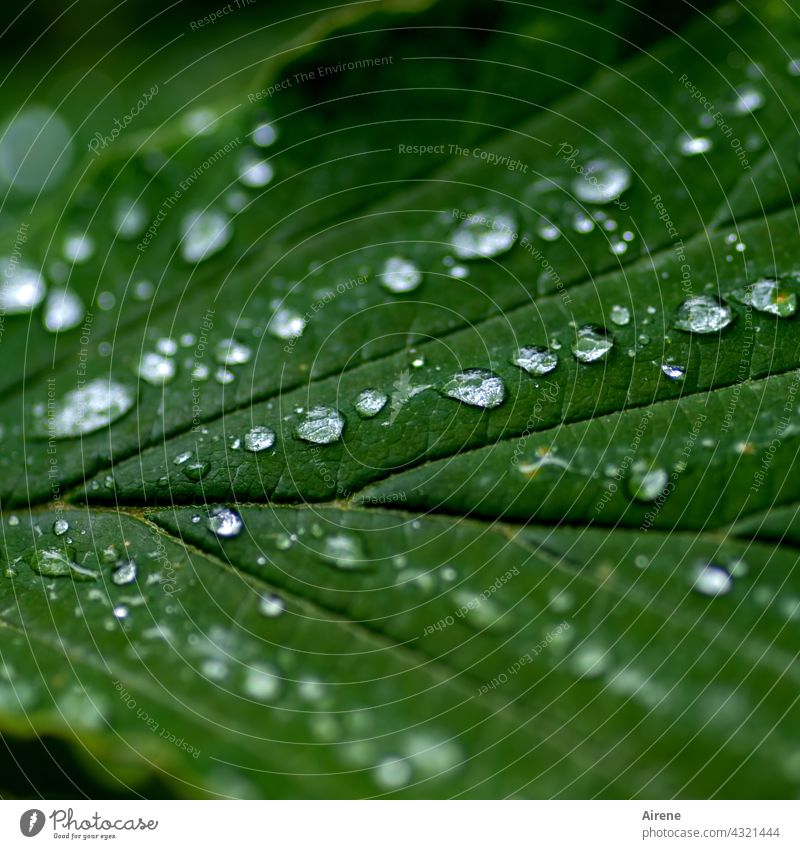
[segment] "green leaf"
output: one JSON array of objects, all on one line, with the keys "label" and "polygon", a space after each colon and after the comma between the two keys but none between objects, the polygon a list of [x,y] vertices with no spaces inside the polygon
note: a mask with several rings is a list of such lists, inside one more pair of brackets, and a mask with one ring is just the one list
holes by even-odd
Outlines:
[{"label": "green leaf", "polygon": [[[161,92],[128,129],[32,200],[12,184],[0,224],[19,264],[41,271],[52,296],[63,285],[79,300],[76,322],[54,334],[53,303],[3,315],[0,417],[0,628],[0,729],[16,742],[36,735],[65,742],[71,761],[64,787],[101,786],[110,794],[257,797],[793,797],[797,791],[797,575],[798,325],[796,67],[800,38],[792,4],[723,6],[708,15],[646,7],[654,21],[617,4],[597,17],[589,0],[574,8],[404,0],[317,12],[311,3],[286,16],[276,8],[179,47],[161,67],[137,67],[121,90],[135,101],[146,82],[157,79]],[[60,111],[80,139],[108,113],[66,98]],[[141,206],[140,226],[118,232],[119,207],[127,198]],[[253,131],[266,121],[278,134],[268,146]],[[80,257],[84,232],[95,247]]]}]

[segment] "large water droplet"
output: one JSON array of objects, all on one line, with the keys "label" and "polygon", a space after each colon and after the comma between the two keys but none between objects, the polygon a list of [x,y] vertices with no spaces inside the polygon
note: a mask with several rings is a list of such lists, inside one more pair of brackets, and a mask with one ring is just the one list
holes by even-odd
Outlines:
[{"label": "large water droplet", "polygon": [[665,363],[661,365],[661,370],[663,374],[672,380],[683,380],[686,373],[684,368],[677,365]]},{"label": "large water droplet", "polygon": [[789,317],[795,314],[797,307],[797,298],[794,292],[789,291],[782,287],[778,281],[764,278],[742,289],[736,291],[733,295],[739,302],[752,307],[759,311],[779,317]]},{"label": "large water droplet", "polygon": [[764,105],[765,101],[763,93],[752,85],[746,84],[737,89],[735,98],[732,104],[733,112],[738,115],[746,115],[758,110]]},{"label": "large water droplet", "polygon": [[244,528],[244,524],[237,511],[228,507],[220,506],[212,509],[209,516],[207,524],[208,528],[217,536],[223,538],[230,538],[238,536]]},{"label": "large water droplet", "polygon": [[714,597],[727,594],[733,589],[733,580],[730,574],[722,567],[709,563],[701,563],[694,568],[692,578],[692,588],[697,592],[705,596]]},{"label": "large water droplet", "polygon": [[310,409],[295,429],[295,437],[308,442],[318,444],[330,444],[340,439],[345,425],[345,418],[336,408],[319,405]]},{"label": "large water droplet", "polygon": [[75,550],[68,546],[62,549],[54,548],[36,549],[29,555],[29,564],[34,571],[47,578],[69,577],[77,581],[94,581],[100,576],[96,571],[81,566],[75,562]]},{"label": "large water droplet", "polygon": [[622,326],[628,325],[630,321],[630,313],[629,309],[621,305],[612,305],[610,312],[610,319],[615,325]]},{"label": "large water droplet", "polygon": [[231,241],[233,234],[233,226],[228,216],[219,210],[209,209],[204,211],[196,210],[189,213],[184,217],[182,224],[181,255],[188,262],[197,264],[223,249]]},{"label": "large water droplet", "polygon": [[39,272],[27,266],[19,264],[13,257],[2,260],[3,272],[3,278],[0,284],[0,311],[4,314],[22,314],[30,312],[41,303],[45,296],[46,288],[45,281]]},{"label": "large water droplet", "polygon": [[612,348],[614,343],[613,337],[602,328],[591,325],[585,325],[578,330],[576,339],[571,348],[573,354],[580,363],[591,363],[603,359]]},{"label": "large water droplet", "polygon": [[73,290],[65,289],[50,290],[46,301],[43,316],[44,327],[51,332],[63,332],[74,328],[80,325],[83,319],[85,311],[84,305],[81,299]]},{"label": "large water droplet", "polygon": [[283,306],[276,309],[267,326],[267,331],[276,338],[283,340],[288,340],[298,338],[303,334],[306,324],[306,320],[300,312],[290,307]]},{"label": "large water droplet", "polygon": [[486,409],[491,409],[500,406],[505,399],[505,387],[501,378],[489,370],[481,369],[470,369],[458,373],[442,387],[441,392],[444,396],[452,398],[470,406]]},{"label": "large water droplet", "polygon": [[543,376],[553,371],[558,366],[558,355],[547,348],[538,346],[528,346],[519,349],[512,361],[513,364],[521,368],[533,376]]},{"label": "large water droplet", "polygon": [[510,250],[516,239],[516,222],[510,215],[489,210],[484,210],[469,216],[456,227],[451,238],[451,245],[457,257],[461,259],[470,259],[498,256]]},{"label": "large water droplet", "polygon": [[116,382],[98,378],[77,389],[67,392],[61,401],[49,409],[43,404],[34,407],[35,422],[34,428],[37,435],[65,438],[75,437],[91,433],[116,421],[132,408],[135,402],[135,395],[129,387]]},{"label": "large water droplet", "polygon": [[729,326],[734,318],[732,310],[728,306],[709,296],[702,295],[689,298],[680,305],[677,311],[674,323],[675,327],[686,332],[705,334],[718,332]]},{"label": "large water droplet", "polygon": [[632,179],[631,171],[623,164],[605,159],[599,158],[587,163],[583,172],[573,180],[572,186],[575,196],[584,203],[597,204],[606,204],[615,200],[630,187]]},{"label": "large water droplet", "polygon": [[244,437],[244,447],[246,451],[256,453],[271,449],[275,443],[276,436],[274,431],[268,427],[264,426],[255,426],[248,430]]},{"label": "large water droplet", "polygon": [[406,785],[410,781],[412,772],[410,764],[406,759],[397,757],[385,757],[375,766],[374,773],[376,782],[382,788],[386,790],[398,789]]},{"label": "large water droplet", "polygon": [[383,409],[388,400],[388,396],[380,391],[368,388],[359,393],[354,402],[354,406],[359,416],[365,419],[373,418]]},{"label": "large water droplet", "polygon": [[383,287],[394,294],[403,294],[414,290],[422,283],[422,274],[418,267],[410,260],[400,257],[391,257],[385,262],[380,278],[380,282]]},{"label": "large water droplet", "polygon": [[142,356],[136,371],[137,375],[146,382],[154,386],[162,386],[173,380],[176,374],[176,365],[174,360],[161,354],[154,352],[146,352]]}]

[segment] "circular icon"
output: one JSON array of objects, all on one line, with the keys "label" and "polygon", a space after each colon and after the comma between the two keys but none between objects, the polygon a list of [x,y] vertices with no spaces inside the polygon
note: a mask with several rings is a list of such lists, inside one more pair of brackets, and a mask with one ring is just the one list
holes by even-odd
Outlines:
[{"label": "circular icon", "polygon": [[45,823],[45,815],[41,810],[35,809],[30,809],[22,814],[20,818],[20,829],[22,834],[28,837],[32,837],[38,835],[43,828]]}]

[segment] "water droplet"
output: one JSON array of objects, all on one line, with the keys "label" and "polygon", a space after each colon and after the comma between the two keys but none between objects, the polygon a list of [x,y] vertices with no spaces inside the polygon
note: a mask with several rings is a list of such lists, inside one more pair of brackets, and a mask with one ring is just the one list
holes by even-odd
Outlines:
[{"label": "water droplet", "polygon": [[215,371],[214,378],[217,383],[221,385],[228,385],[235,381],[235,374],[226,368],[221,366]]},{"label": "water droplet", "polygon": [[30,312],[41,303],[45,296],[46,288],[45,281],[39,272],[27,266],[21,265],[13,257],[2,260],[3,278],[0,287],[0,311],[4,314],[22,314]]},{"label": "water droplet", "polygon": [[763,279],[733,293],[733,297],[740,302],[754,308],[759,311],[779,317],[789,317],[795,314],[797,307],[797,298],[795,293],[788,291],[780,285],[778,281],[769,279]]},{"label": "water droplet", "polygon": [[590,363],[600,360],[612,349],[614,342],[613,337],[602,328],[591,325],[587,325],[580,328],[577,332],[577,337],[571,348],[573,354],[580,363]]},{"label": "water droplet", "polygon": [[572,225],[575,232],[582,234],[586,234],[595,229],[595,220],[591,217],[582,212],[578,212],[573,216]]},{"label": "water droplet", "polygon": [[484,369],[470,369],[458,373],[442,387],[441,392],[444,396],[452,398],[470,406],[486,409],[491,409],[500,406],[505,399],[505,387],[501,378],[492,372]]},{"label": "water droplet", "polygon": [[254,665],[247,669],[245,676],[244,691],[250,698],[262,701],[270,701],[278,697],[282,689],[282,681],[278,672],[272,667],[265,665]]},{"label": "water droplet", "polygon": [[702,563],[695,567],[692,577],[692,588],[697,592],[705,596],[714,597],[728,594],[732,590],[733,580],[730,574],[723,568],[714,564]]},{"label": "water droplet", "polygon": [[275,618],[283,614],[285,608],[283,600],[278,595],[266,595],[260,597],[258,603],[258,612],[262,615],[268,618]]},{"label": "water droplet", "polygon": [[513,364],[521,368],[529,374],[535,376],[542,376],[552,372],[557,367],[559,359],[557,354],[547,348],[538,346],[528,346],[519,349],[512,361]]},{"label": "water droplet", "polygon": [[260,147],[267,147],[272,145],[275,141],[277,137],[277,131],[272,124],[266,122],[262,122],[255,127],[252,133],[252,139],[255,144]]},{"label": "water droplet", "polygon": [[380,278],[381,285],[390,292],[394,294],[400,294],[410,292],[416,289],[422,283],[422,273],[412,261],[402,257],[397,256],[389,258],[385,263]]},{"label": "water droplet", "polygon": [[62,248],[63,255],[66,259],[74,264],[81,264],[88,261],[94,253],[95,246],[92,237],[84,233],[70,233],[65,236]]},{"label": "water droplet", "polygon": [[800,59],[791,59],[787,64],[787,72],[792,76],[800,76]]},{"label": "water droplet", "polygon": [[192,451],[184,451],[175,456],[173,463],[176,465],[182,465],[186,463],[192,456]]},{"label": "water droplet", "polygon": [[51,290],[47,296],[43,316],[44,327],[51,332],[58,332],[70,330],[80,325],[83,319],[85,310],[83,302],[75,292],[67,288]]},{"label": "water droplet", "polygon": [[611,658],[607,649],[599,645],[585,644],[576,648],[570,659],[570,666],[577,677],[583,679],[592,679],[602,676],[609,670]]},{"label": "water droplet", "polygon": [[215,360],[219,363],[226,366],[245,364],[250,361],[252,355],[252,351],[250,347],[232,338],[220,340],[216,345],[214,351]]},{"label": "water droplet", "polygon": [[244,435],[244,447],[246,451],[256,453],[271,449],[275,443],[275,432],[267,426],[254,426]]},{"label": "water droplet", "polygon": [[196,363],[192,369],[191,374],[192,381],[205,381],[209,378],[210,370],[206,364],[202,363]]},{"label": "water droplet", "polygon": [[706,137],[694,137],[688,134],[684,134],[679,138],[678,145],[680,152],[685,156],[693,156],[706,153],[712,149],[712,141]]},{"label": "water droplet", "polygon": [[244,527],[243,521],[237,512],[232,508],[220,506],[211,510],[207,524],[208,527],[216,536],[224,538],[230,538],[238,536],[242,531]]},{"label": "water droplet", "polygon": [[246,152],[240,159],[238,167],[238,180],[245,186],[252,188],[258,188],[263,187],[269,184],[273,178],[274,172],[272,165],[265,159],[256,155],[251,152]]},{"label": "water droplet", "polygon": [[108,380],[98,378],[87,383],[81,387],[66,393],[60,403],[49,409],[43,403],[34,407],[35,422],[34,429],[38,435],[59,438],[69,438],[91,433],[114,422],[123,416],[135,404],[135,395],[127,386]]},{"label": "water droplet", "polygon": [[410,734],[402,745],[403,753],[412,765],[413,769],[429,777],[437,776],[453,770],[463,762],[464,757],[460,748],[454,741],[442,738],[432,733],[423,731]]},{"label": "water droplet", "polygon": [[516,222],[510,215],[489,210],[485,210],[469,216],[456,227],[451,238],[451,244],[456,256],[461,259],[471,259],[498,256],[510,250],[516,239]]},{"label": "water droplet", "polygon": [[358,536],[342,533],[336,533],[323,538],[318,554],[326,561],[341,569],[354,570],[369,568],[371,564],[367,561],[363,546]]},{"label": "water droplet", "polygon": [[397,789],[406,785],[410,781],[412,772],[411,767],[408,761],[402,758],[396,757],[385,757],[375,767],[374,771],[376,783],[382,788],[386,790]]},{"label": "water droplet", "polygon": [[665,491],[669,480],[669,475],[663,468],[650,466],[647,462],[639,460],[633,463],[628,483],[629,494],[635,499],[644,502],[652,502]]},{"label": "water droplet", "polygon": [[136,371],[137,375],[143,380],[149,384],[155,386],[162,386],[168,383],[174,379],[176,372],[176,365],[173,360],[158,353],[154,352],[147,352],[143,354]]},{"label": "water droplet", "polygon": [[29,556],[29,564],[34,571],[47,578],[64,577],[69,577],[76,581],[94,581],[100,576],[97,572],[81,566],[75,562],[75,550],[68,546],[63,549],[54,548],[42,549],[35,549]]},{"label": "water droplet", "polygon": [[558,240],[561,236],[561,232],[558,227],[548,220],[543,218],[538,221],[536,231],[539,236],[546,241],[553,242]]},{"label": "water droplet", "polygon": [[706,334],[718,332],[729,326],[732,322],[734,317],[730,307],[709,296],[702,295],[689,298],[680,305],[676,314],[674,325],[677,329],[692,333]]},{"label": "water droplet", "polygon": [[207,461],[196,460],[185,465],[183,469],[183,474],[191,481],[197,482],[203,479],[211,470],[211,463]]},{"label": "water droplet", "polygon": [[733,112],[738,115],[746,115],[758,110],[764,105],[765,101],[764,95],[758,89],[751,85],[744,85],[737,89],[735,98],[732,104]]},{"label": "water droplet", "polygon": [[619,305],[613,305],[610,311],[610,320],[615,324],[619,326],[625,326],[629,324],[630,320],[630,311],[626,307]]},{"label": "water droplet", "polygon": [[683,380],[686,373],[683,367],[676,365],[666,363],[661,365],[661,370],[665,376],[673,380]]},{"label": "water droplet", "polygon": [[383,409],[389,399],[387,395],[374,389],[364,389],[357,397],[354,402],[354,406],[359,416],[365,419],[373,418]]},{"label": "water droplet", "polygon": [[0,181],[4,189],[10,188],[16,193],[31,196],[54,187],[62,180],[72,164],[73,135],[69,128],[57,114],[44,107],[32,106],[20,110],[0,131]]},{"label": "water droplet", "polygon": [[457,616],[463,619],[472,628],[479,631],[500,629],[504,624],[503,620],[505,611],[497,602],[480,594],[475,594],[468,590],[460,589],[454,593],[454,600],[458,608]]},{"label": "water droplet", "polygon": [[131,584],[136,580],[138,572],[137,563],[133,560],[127,560],[119,563],[112,573],[112,582],[118,586],[123,586]]},{"label": "water droplet", "polygon": [[303,334],[306,324],[306,320],[300,312],[290,307],[282,306],[277,309],[267,325],[267,331],[273,336],[282,340],[288,340],[298,338]]},{"label": "water droplet", "polygon": [[312,408],[306,413],[304,418],[295,429],[295,436],[304,441],[316,444],[330,444],[340,439],[345,425],[345,418],[336,408],[319,405]]},{"label": "water droplet", "polygon": [[231,241],[233,234],[233,227],[229,218],[225,213],[214,209],[209,209],[204,211],[196,210],[187,214],[184,218],[182,224],[181,254],[185,261],[192,263],[199,263],[221,250]]},{"label": "water droplet", "polygon": [[156,341],[155,346],[158,353],[170,357],[175,355],[178,349],[177,343],[174,339],[167,337],[161,337]]},{"label": "water droplet", "polygon": [[147,213],[145,207],[140,201],[127,197],[122,197],[116,203],[112,215],[112,225],[117,236],[123,240],[133,239],[142,234],[147,224]]},{"label": "water droplet", "polygon": [[69,525],[67,521],[63,519],[57,519],[53,524],[52,528],[53,532],[56,536],[60,536],[66,533],[69,529]]},{"label": "water droplet", "polygon": [[623,164],[600,158],[591,161],[584,167],[584,172],[573,180],[572,186],[575,196],[584,203],[597,204],[606,204],[615,200],[630,187],[632,179],[631,171]]}]

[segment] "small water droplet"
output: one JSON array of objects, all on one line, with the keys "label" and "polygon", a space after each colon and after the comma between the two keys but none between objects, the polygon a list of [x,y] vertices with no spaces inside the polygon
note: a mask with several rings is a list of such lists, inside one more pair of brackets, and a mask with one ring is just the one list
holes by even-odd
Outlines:
[{"label": "small water droplet", "polygon": [[252,139],[255,144],[260,147],[267,147],[272,145],[275,141],[277,137],[277,131],[273,125],[267,122],[263,122],[256,125],[252,132]]},{"label": "small water droplet", "polygon": [[701,295],[688,298],[679,307],[676,314],[674,325],[677,329],[689,332],[704,334],[719,332],[731,324],[734,318],[732,310],[726,305],[710,296]]},{"label": "small water droplet", "polygon": [[14,257],[2,260],[3,270],[3,277],[0,286],[0,311],[4,314],[22,314],[29,313],[41,303],[45,296],[46,288],[44,279],[40,273],[32,268],[19,264]]},{"label": "small water droplet", "polygon": [[461,259],[472,259],[498,256],[510,250],[516,239],[516,223],[512,216],[490,210],[483,210],[469,216],[456,227],[451,238],[451,244],[456,256]]},{"label": "small water droplet", "polygon": [[338,441],[341,437],[345,424],[345,418],[336,408],[319,405],[312,408],[306,413],[304,418],[295,429],[295,436],[304,441],[316,444],[328,444]]},{"label": "small water droplet", "polygon": [[628,491],[632,498],[644,502],[651,502],[658,498],[666,489],[669,479],[669,475],[665,469],[651,466],[645,461],[638,460],[633,463],[628,483]]},{"label": "small water droplet", "polygon": [[591,325],[585,325],[578,330],[575,342],[571,346],[572,353],[580,363],[591,363],[603,359],[612,348],[614,343],[613,337],[603,328]]},{"label": "small water droplet", "polygon": [[221,340],[215,345],[214,352],[215,361],[225,366],[238,365],[245,364],[250,361],[252,354],[251,348],[235,339],[230,338]]},{"label": "small water droplet", "polygon": [[244,449],[249,452],[258,453],[272,448],[275,443],[275,432],[267,426],[255,426],[248,430],[244,437]]},{"label": "small water droplet", "polygon": [[678,141],[679,151],[685,156],[693,156],[706,153],[712,149],[712,141],[707,137],[699,136],[695,137],[688,134],[683,134]]},{"label": "small water droplet", "polygon": [[275,618],[283,614],[285,608],[283,600],[278,595],[265,595],[259,597],[258,606],[258,612],[262,615],[268,618]]},{"label": "small water droplet", "polygon": [[359,393],[354,402],[354,406],[358,414],[362,418],[367,419],[372,418],[381,412],[388,400],[388,396],[377,390],[368,388]]},{"label": "small water droplet", "polygon": [[298,338],[302,336],[306,326],[306,321],[304,317],[300,312],[293,308],[285,306],[282,306],[277,308],[267,325],[267,332],[278,339],[287,340]]},{"label": "small water droplet", "polygon": [[258,188],[263,187],[269,184],[273,178],[274,174],[274,170],[271,164],[265,159],[251,152],[245,152],[239,160],[238,169],[238,180],[242,185],[252,188]]},{"label": "small water droplet", "polygon": [[542,376],[554,371],[558,364],[559,359],[557,354],[547,348],[538,346],[528,346],[519,349],[512,361],[513,364],[521,368],[529,374],[535,376]]},{"label": "small water droplet", "polygon": [[615,324],[619,326],[625,326],[629,324],[630,320],[630,312],[628,308],[620,305],[613,305],[610,311],[610,320]]},{"label": "small water droplet", "polygon": [[136,581],[138,570],[137,564],[134,560],[130,559],[118,563],[112,574],[112,582],[118,586],[123,586],[128,585]]},{"label": "small water droplet", "polygon": [[95,246],[92,237],[85,233],[71,233],[66,235],[63,242],[62,251],[65,258],[74,264],[81,264],[88,261],[94,253]]},{"label": "small water droplet", "polygon": [[62,519],[58,519],[54,521],[52,529],[54,534],[57,536],[61,536],[69,531],[69,524],[66,520]]},{"label": "small water droplet", "polygon": [[407,760],[403,758],[390,756],[384,758],[378,762],[374,769],[374,773],[376,782],[380,787],[386,790],[398,789],[406,785],[410,781],[412,772],[411,766]]},{"label": "small water droplet", "polygon": [[65,288],[51,290],[48,294],[44,309],[43,320],[45,328],[51,332],[61,332],[73,329],[81,324],[85,310],[83,302],[74,291]]},{"label": "small water droplet", "polygon": [[672,364],[665,363],[661,365],[661,370],[663,374],[672,380],[683,380],[686,373],[684,368],[680,366]]},{"label": "small water droplet", "polygon": [[244,528],[244,524],[237,511],[228,507],[220,506],[212,509],[209,516],[207,523],[208,528],[217,536],[223,538],[230,538],[238,536]]},{"label": "small water droplet", "polygon": [[183,467],[183,473],[187,479],[197,482],[203,479],[211,470],[211,463],[207,461],[196,460],[188,463]]},{"label": "small water droplet", "polygon": [[413,291],[422,283],[422,274],[418,267],[411,260],[398,256],[386,259],[380,278],[380,283],[385,289],[394,294],[401,294]]},{"label": "small water droplet", "polygon": [[581,202],[593,204],[606,204],[615,200],[630,187],[632,179],[631,170],[621,163],[599,158],[587,163],[582,174],[576,177],[572,183],[573,192]]},{"label": "small water droplet", "polygon": [[732,104],[733,112],[738,115],[746,115],[758,110],[765,104],[765,98],[761,91],[751,85],[747,84],[742,86],[737,89],[735,98]]},{"label": "small water droplet", "polygon": [[233,227],[229,217],[223,212],[213,209],[192,211],[185,216],[182,222],[181,254],[185,261],[192,263],[199,263],[221,250],[231,241],[233,234]]},{"label": "small water droplet", "polygon": [[155,386],[162,386],[167,384],[173,380],[176,374],[176,364],[172,359],[156,352],[146,352],[142,356],[136,371],[137,375],[143,380],[149,384]]},{"label": "small water droplet", "polygon": [[148,222],[146,209],[141,202],[133,198],[123,197],[116,202],[112,215],[112,224],[114,231],[118,237],[125,240],[134,239],[143,233]]},{"label": "small water droplet", "polygon": [[193,455],[191,451],[184,451],[175,456],[173,463],[180,466],[186,463]]},{"label": "small water droplet", "polygon": [[733,589],[733,580],[730,574],[722,567],[709,563],[699,563],[693,571],[692,580],[692,588],[697,592],[705,596],[714,597],[728,594]]},{"label": "small water droplet", "polygon": [[359,537],[354,535],[343,533],[336,533],[323,538],[318,553],[321,558],[341,569],[350,570],[368,569],[371,564],[367,559],[363,546]]},{"label": "small water droplet", "polygon": [[754,308],[759,311],[779,317],[789,317],[795,314],[797,307],[797,298],[794,292],[789,291],[782,287],[778,281],[769,279],[763,279],[733,293],[733,297],[740,302]]},{"label": "small water droplet", "polygon": [[599,677],[607,673],[610,667],[611,658],[607,649],[602,646],[591,644],[585,644],[576,648],[570,658],[570,665],[573,672],[579,679],[591,679]]},{"label": "small water droplet", "polygon": [[505,386],[501,378],[492,372],[484,369],[470,369],[458,373],[442,387],[441,392],[444,396],[457,400],[467,405],[485,409],[492,409],[501,405],[505,399]]}]

